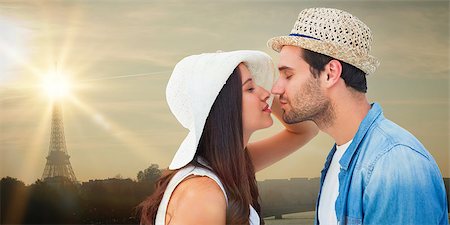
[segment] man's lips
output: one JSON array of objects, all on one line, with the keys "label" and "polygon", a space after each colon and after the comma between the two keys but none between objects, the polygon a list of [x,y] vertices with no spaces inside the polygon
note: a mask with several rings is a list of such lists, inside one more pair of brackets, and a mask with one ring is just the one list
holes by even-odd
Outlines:
[{"label": "man's lips", "polygon": [[284,105],[287,104],[288,104],[288,102],[286,98],[280,97],[279,100],[280,104]]},{"label": "man's lips", "polygon": [[288,102],[283,100],[281,100],[279,101],[280,105],[280,107],[283,111],[287,110],[285,109],[288,105]]}]

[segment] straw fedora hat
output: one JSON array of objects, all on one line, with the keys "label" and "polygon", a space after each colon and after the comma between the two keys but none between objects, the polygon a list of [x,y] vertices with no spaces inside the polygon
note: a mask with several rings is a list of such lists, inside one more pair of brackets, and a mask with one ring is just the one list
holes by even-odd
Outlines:
[{"label": "straw fedora hat", "polygon": [[270,89],[274,80],[274,70],[272,59],[265,53],[258,51],[243,50],[239,51],[208,53],[189,56],[177,63],[169,80],[166,89],[166,97],[169,108],[181,125],[190,131],[179,147],[169,167],[170,170],[178,169],[188,164],[194,158],[203,129],[211,108],[220,91],[233,71],[241,62],[245,64],[251,73],[256,83],[266,89]]},{"label": "straw fedora hat", "polygon": [[274,37],[268,41],[267,45],[275,51],[280,52],[283,46],[288,45],[296,46],[329,56],[341,60],[354,66],[362,70],[368,75],[374,73],[379,64],[378,60],[369,54],[371,49],[372,35],[369,27],[357,18],[346,12],[341,10],[328,8],[310,8],[301,11],[290,34],[287,36]]}]

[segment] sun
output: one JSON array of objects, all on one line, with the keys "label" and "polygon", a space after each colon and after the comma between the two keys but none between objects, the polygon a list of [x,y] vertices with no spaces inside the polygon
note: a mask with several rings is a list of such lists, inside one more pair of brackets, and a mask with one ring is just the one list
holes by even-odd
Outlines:
[{"label": "sun", "polygon": [[49,73],[43,77],[42,84],[43,91],[45,92],[50,99],[55,100],[61,99],[69,95],[70,95],[71,89],[71,83],[67,74],[60,72],[51,72]]}]

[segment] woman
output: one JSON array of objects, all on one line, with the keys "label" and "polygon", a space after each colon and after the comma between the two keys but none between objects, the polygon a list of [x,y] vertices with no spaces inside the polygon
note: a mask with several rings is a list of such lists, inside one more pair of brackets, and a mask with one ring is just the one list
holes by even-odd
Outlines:
[{"label": "woman", "polygon": [[[258,215],[261,211],[258,200],[259,196],[255,177],[255,173],[281,159],[305,144],[317,134],[318,130],[312,123],[304,123],[293,125],[284,124],[286,128],[276,135],[258,142],[248,144],[251,134],[257,130],[270,127],[273,123],[268,102],[270,94],[265,88],[271,88],[274,73],[271,59],[267,54],[257,51],[236,51],[232,52],[209,53],[187,57],[177,64],[169,81],[166,92],[170,109],[180,123],[190,131],[178,150],[169,168],[159,180],[155,191],[147,200],[140,204],[141,212],[141,224],[155,224],[159,225],[176,224],[196,225],[207,224],[261,224],[265,223]],[[273,109],[275,115],[281,120],[281,110],[275,97]]]}]

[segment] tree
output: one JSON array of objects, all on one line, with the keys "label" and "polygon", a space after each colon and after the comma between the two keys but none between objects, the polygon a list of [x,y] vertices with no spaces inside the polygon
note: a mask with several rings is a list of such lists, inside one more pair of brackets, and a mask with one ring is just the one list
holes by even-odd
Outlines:
[{"label": "tree", "polygon": [[24,210],[27,204],[28,199],[28,195],[25,184],[21,181],[15,178],[9,177],[0,179],[0,224],[18,224],[23,223],[23,216]]},{"label": "tree", "polygon": [[143,171],[139,171],[137,175],[138,182],[146,182],[155,183],[158,178],[159,180],[159,176],[160,178],[162,173],[160,169],[159,170],[159,165],[155,164],[151,164],[148,168]]}]

